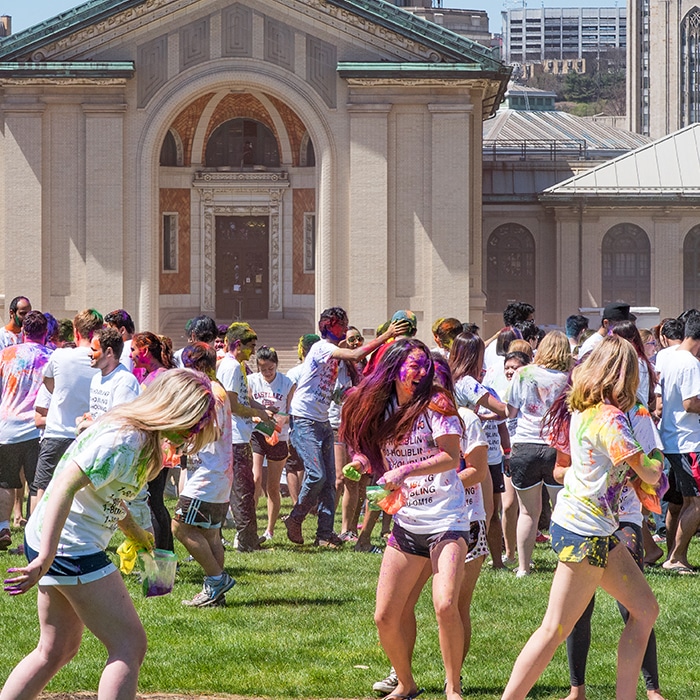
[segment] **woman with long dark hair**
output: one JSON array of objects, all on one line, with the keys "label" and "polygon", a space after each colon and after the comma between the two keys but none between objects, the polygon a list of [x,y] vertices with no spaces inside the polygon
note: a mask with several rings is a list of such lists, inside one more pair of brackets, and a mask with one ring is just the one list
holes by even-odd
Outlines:
[{"label": "woman with long dark hair", "polygon": [[416,637],[415,605],[425,581],[424,570],[428,562],[433,572],[433,601],[439,626],[439,637],[446,677],[446,695],[449,700],[460,698],[460,674],[464,641],[464,631],[458,603],[468,545],[469,527],[464,490],[457,475],[462,427],[453,399],[444,389],[433,385],[434,367],[429,350],[422,342],[412,339],[402,339],[392,343],[374,369],[346,399],[341,434],[350,451],[368,464],[380,484],[391,490],[404,489],[406,502],[394,516],[395,524],[383,557],[378,583],[375,616],[381,643],[398,677],[398,683],[390,698],[414,698],[420,693],[411,672],[411,659]]}]

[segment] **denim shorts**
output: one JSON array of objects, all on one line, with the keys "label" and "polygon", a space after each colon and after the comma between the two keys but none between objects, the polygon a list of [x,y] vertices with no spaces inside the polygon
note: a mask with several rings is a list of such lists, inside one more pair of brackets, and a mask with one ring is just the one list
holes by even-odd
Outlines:
[{"label": "denim shorts", "polygon": [[559,561],[566,562],[578,563],[587,558],[589,564],[601,568],[606,568],[609,551],[618,545],[620,541],[616,535],[604,536],[583,536],[566,529],[553,522],[550,526],[550,532],[552,548],[558,556]]},{"label": "denim shorts", "polygon": [[[103,578],[117,570],[105,552],[101,551],[96,553],[73,557],[61,556],[56,556],[48,570],[40,580],[41,585],[55,586],[85,584]],[[24,546],[26,559],[31,562],[38,556],[38,552],[29,547],[25,539]]]},{"label": "denim shorts", "polygon": [[556,449],[544,444],[530,443],[515,443],[512,448],[510,463],[510,474],[514,488],[524,490],[537,486],[544,482],[545,485],[560,487],[552,475],[556,459]]},{"label": "denim shorts", "polygon": [[468,544],[470,535],[470,531],[445,531],[437,533],[425,534],[419,534],[411,532],[401,527],[398,523],[394,523],[392,531],[387,543],[387,545],[396,549],[404,553],[426,558],[430,558],[432,550],[438,545],[445,541],[452,541],[462,539]]}]

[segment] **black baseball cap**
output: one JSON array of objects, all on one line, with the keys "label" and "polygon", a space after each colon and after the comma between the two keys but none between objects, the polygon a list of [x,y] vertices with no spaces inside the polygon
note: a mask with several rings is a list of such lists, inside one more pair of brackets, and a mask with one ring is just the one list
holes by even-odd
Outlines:
[{"label": "black baseball cap", "polygon": [[615,302],[604,307],[602,318],[603,320],[616,321],[621,321],[636,320],[636,317],[630,313],[630,305],[623,302]]}]

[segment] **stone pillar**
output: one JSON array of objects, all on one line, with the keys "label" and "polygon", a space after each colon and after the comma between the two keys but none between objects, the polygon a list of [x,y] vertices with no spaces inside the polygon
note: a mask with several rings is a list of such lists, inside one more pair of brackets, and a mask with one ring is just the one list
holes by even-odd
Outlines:
[{"label": "stone pillar", "polygon": [[122,305],[124,286],[134,282],[129,277],[134,275],[136,271],[123,269],[124,247],[124,126],[123,121],[126,104],[84,104],[85,128],[86,195],[85,200],[86,254],[86,277],[85,304],[106,313]]},{"label": "stone pillar", "polygon": [[[348,313],[351,320],[355,318],[365,326],[377,326],[385,321],[388,310],[388,285],[389,281],[388,248],[388,117],[391,104],[350,104],[348,108],[350,115],[349,231],[346,269],[344,273],[350,280]],[[361,320],[356,318],[361,309],[363,313]],[[344,259],[341,254],[336,260]]]},{"label": "stone pillar", "polygon": [[[684,290],[684,259],[683,252],[684,238],[688,228],[681,227],[682,218],[671,210],[667,210],[652,217],[653,230],[648,232],[650,240],[651,280],[651,305],[659,308],[661,318],[678,315],[678,309],[685,309]],[[671,285],[670,280],[676,281]]]},{"label": "stone pillar", "polygon": [[[556,210],[556,272],[543,270],[539,273],[546,275],[552,274],[557,283],[553,294],[556,301],[556,323],[562,323],[569,315],[577,314],[579,308],[593,305],[588,297],[581,288],[581,237],[582,233],[579,228],[579,208],[574,206]],[[598,257],[588,258],[588,264],[600,258]]]},{"label": "stone pillar", "polygon": [[20,102],[7,97],[3,103],[4,125],[4,146],[3,153],[5,218],[4,222],[5,268],[4,280],[5,304],[6,310],[12,298],[19,295],[26,295],[37,310],[43,308],[46,302],[44,271],[44,218],[42,190],[43,182],[43,117],[45,105],[35,101]]},{"label": "stone pillar", "polygon": [[471,131],[472,105],[430,104],[432,157],[431,172],[431,210],[430,246],[426,256],[426,290],[425,321],[428,325],[441,316],[451,316],[462,319],[468,314],[470,298],[469,279],[470,249],[470,226],[481,226],[472,217],[474,197],[481,198],[481,191],[473,192],[475,183],[471,181],[471,145],[468,135]]}]

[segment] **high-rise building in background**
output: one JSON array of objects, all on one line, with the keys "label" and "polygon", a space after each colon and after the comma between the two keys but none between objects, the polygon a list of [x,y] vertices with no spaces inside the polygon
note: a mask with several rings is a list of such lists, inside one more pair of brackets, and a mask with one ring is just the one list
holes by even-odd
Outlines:
[{"label": "high-rise building in background", "polygon": [[627,41],[626,11],[624,7],[577,8],[532,8],[510,9],[502,13],[503,27],[504,59],[508,63],[521,63],[543,62],[548,59],[556,60],[579,59],[591,54],[597,55],[610,49],[625,49]]}]

